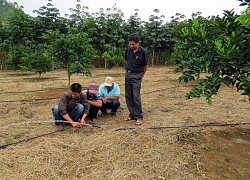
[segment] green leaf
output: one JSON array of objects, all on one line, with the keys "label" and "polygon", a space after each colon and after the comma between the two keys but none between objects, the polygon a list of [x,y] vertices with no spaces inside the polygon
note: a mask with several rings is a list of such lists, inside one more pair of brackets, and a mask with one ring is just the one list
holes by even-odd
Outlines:
[{"label": "green leaf", "polygon": [[208,105],[212,105],[212,100],[210,99],[208,99],[207,103],[208,101]]}]

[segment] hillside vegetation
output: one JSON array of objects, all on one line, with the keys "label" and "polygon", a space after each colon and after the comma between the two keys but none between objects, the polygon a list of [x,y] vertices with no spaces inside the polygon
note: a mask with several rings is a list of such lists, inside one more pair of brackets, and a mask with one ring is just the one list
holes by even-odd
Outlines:
[{"label": "hillside vegetation", "polygon": [[6,21],[9,15],[14,11],[14,7],[12,3],[8,2],[5,0],[0,0],[0,20],[1,22]]}]

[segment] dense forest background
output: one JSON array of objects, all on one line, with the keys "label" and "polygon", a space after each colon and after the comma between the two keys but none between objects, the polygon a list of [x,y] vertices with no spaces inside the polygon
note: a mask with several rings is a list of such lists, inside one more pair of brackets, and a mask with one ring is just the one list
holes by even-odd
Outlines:
[{"label": "dense forest background", "polygon": [[[249,0],[238,0],[240,5],[246,7],[246,10],[239,15],[232,10],[226,10],[223,17],[215,16],[203,17],[201,12],[193,13],[191,18],[187,19],[184,15],[178,13],[171,17],[171,22],[163,22],[163,16],[151,15],[148,22],[141,21],[137,11],[125,22],[123,12],[115,6],[107,9],[102,9],[98,12],[92,13],[87,12],[88,7],[82,6],[79,1],[75,8],[70,9],[71,14],[66,15],[62,17],[59,10],[53,5],[53,1],[49,1],[47,5],[33,11],[38,15],[34,17],[24,13],[23,8],[16,3],[12,4],[4,0],[0,0],[0,64],[1,70],[13,70],[32,71],[36,73],[41,77],[42,73],[45,73],[57,68],[66,68],[70,83],[70,76],[74,73],[82,73],[86,75],[91,75],[90,69],[94,67],[103,67],[111,69],[114,66],[124,66],[124,52],[128,45],[127,39],[130,33],[138,33],[141,38],[141,45],[149,52],[149,65],[176,65],[176,72],[181,71],[184,73],[179,80],[187,82],[197,80],[197,86],[187,94],[188,98],[204,96],[210,103],[212,94],[216,94],[221,84],[234,85],[245,94],[250,96],[250,77],[249,73],[250,65],[249,57],[250,37],[250,17]],[[200,74],[205,72],[210,74],[204,79],[200,79]],[[158,14],[159,12],[156,8],[153,13]]]}]

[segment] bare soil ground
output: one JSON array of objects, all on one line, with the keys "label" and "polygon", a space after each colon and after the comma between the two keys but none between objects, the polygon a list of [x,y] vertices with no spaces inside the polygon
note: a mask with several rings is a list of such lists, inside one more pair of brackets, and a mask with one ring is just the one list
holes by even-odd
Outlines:
[{"label": "bare soil ground", "polygon": [[51,111],[52,107],[58,102],[61,95],[67,88],[67,76],[65,70],[58,70],[44,74],[40,80],[34,74],[9,71],[0,72],[0,159],[0,179],[8,180],[25,179],[70,179],[107,180],[135,180],[192,179],[250,179],[250,140],[249,113],[250,105],[249,101],[233,88],[223,86],[217,95],[213,97],[213,103],[210,107],[204,99],[196,99],[186,100],[185,95],[193,86],[193,84],[178,84],[178,78],[180,74],[173,74],[174,67],[149,67],[148,71],[143,80],[141,95],[143,105],[144,117],[143,126],[134,126],[135,121],[124,122],[128,115],[124,95],[124,70],[120,68],[114,68],[110,70],[102,69],[92,69],[92,77],[86,77],[80,74],[72,76],[71,82],[79,82],[86,88],[89,83],[93,82],[99,85],[103,82],[106,76],[113,76],[116,82],[121,86],[121,105],[116,118],[109,115],[98,118],[98,125],[102,128],[97,128],[89,126],[77,129],[67,126],[64,131],[56,132]]}]

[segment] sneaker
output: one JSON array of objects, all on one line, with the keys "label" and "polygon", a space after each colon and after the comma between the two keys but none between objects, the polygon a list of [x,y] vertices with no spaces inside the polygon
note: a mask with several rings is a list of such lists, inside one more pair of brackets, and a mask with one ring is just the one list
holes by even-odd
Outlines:
[{"label": "sneaker", "polygon": [[115,117],[117,116],[117,112],[111,112],[112,116],[116,116]]}]

